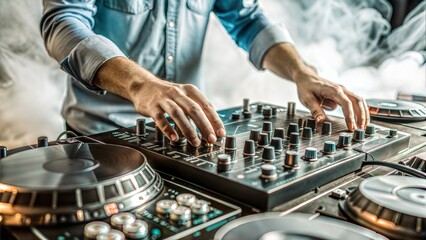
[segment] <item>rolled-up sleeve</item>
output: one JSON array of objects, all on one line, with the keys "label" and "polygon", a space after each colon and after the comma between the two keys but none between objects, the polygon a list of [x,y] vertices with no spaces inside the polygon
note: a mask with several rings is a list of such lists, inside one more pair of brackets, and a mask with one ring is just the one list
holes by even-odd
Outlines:
[{"label": "rolled-up sleeve", "polygon": [[262,64],[264,56],[270,48],[279,43],[294,43],[288,31],[284,25],[276,24],[271,23],[269,19],[264,14],[259,5],[258,0],[217,0],[214,7],[214,12],[237,45],[249,53],[249,59],[256,68],[260,70],[263,70]]},{"label": "rolled-up sleeve", "polygon": [[44,13],[40,26],[43,39],[49,54],[59,62],[62,69],[90,90],[102,93],[103,91],[92,83],[95,73],[102,64],[109,59],[120,56],[125,57],[122,51],[110,40],[100,35],[95,34],[92,30],[94,23],[93,16],[96,12],[95,0],[75,0],[71,1],[65,0],[44,0]]}]

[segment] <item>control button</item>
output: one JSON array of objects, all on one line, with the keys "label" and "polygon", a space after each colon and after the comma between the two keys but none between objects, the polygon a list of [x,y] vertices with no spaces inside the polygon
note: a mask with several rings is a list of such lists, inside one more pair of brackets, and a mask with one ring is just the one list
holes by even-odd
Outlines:
[{"label": "control button", "polygon": [[331,134],[332,132],[332,123],[330,122],[324,122],[322,126],[322,134],[327,135]]},{"label": "control button", "polygon": [[257,107],[256,112],[258,113],[262,113],[263,111],[263,105],[262,104],[258,104]]},{"label": "control button", "polygon": [[269,107],[265,107],[263,110],[263,117],[266,119],[271,119],[272,115],[272,109]]},{"label": "control button", "polygon": [[283,139],[278,137],[273,137],[270,144],[273,148],[274,146],[275,151],[281,151],[283,148]]},{"label": "control button", "polygon": [[335,142],[331,141],[326,141],[324,142],[323,153],[327,155],[332,154],[334,154],[336,151],[336,146]]},{"label": "control button", "polygon": [[291,123],[288,125],[287,134],[288,139],[291,135],[291,133],[299,133],[299,127],[297,123]]},{"label": "control button", "polygon": [[175,209],[177,208],[178,204],[177,202],[173,200],[164,199],[159,201],[156,204],[156,212],[162,214],[167,214],[171,212]]},{"label": "control button", "polygon": [[305,149],[304,160],[310,161],[314,161],[318,160],[317,153],[317,149],[313,147],[308,147]]},{"label": "control button", "polygon": [[8,157],[7,156],[7,147],[3,146],[0,146],[0,158]]},{"label": "control button", "polygon": [[271,164],[264,164],[262,165],[261,166],[261,173],[260,177],[266,179],[275,179],[277,177],[277,173],[276,166],[275,166]]},{"label": "control button", "polygon": [[235,113],[232,113],[231,119],[234,120],[239,120],[241,116],[241,114],[237,112],[233,112]]},{"label": "control button", "polygon": [[225,143],[225,149],[228,150],[236,150],[236,137],[234,136],[226,136]]},{"label": "control button", "polygon": [[289,140],[289,145],[292,146],[298,146],[299,144],[299,133],[294,132],[292,133],[291,134]]},{"label": "control button", "polygon": [[123,213],[118,213],[112,216],[111,217],[111,224],[114,228],[121,229],[123,225],[127,224],[132,223],[136,220],[136,218],[132,213],[126,212],[121,212]]},{"label": "control button", "polygon": [[202,215],[207,214],[210,210],[209,203],[207,201],[203,200],[197,200],[191,205],[191,209],[194,214]]},{"label": "control button", "polygon": [[164,142],[164,135],[162,131],[160,130],[158,126],[155,126],[156,136],[155,142],[157,143],[161,143]]},{"label": "control button", "polygon": [[146,120],[143,118],[139,118],[138,120],[137,118],[136,125],[136,135],[141,136],[141,135],[145,135],[146,133]]},{"label": "control button", "polygon": [[336,189],[332,191],[330,196],[336,199],[343,199],[345,198],[347,194],[346,191],[340,189]]},{"label": "control button", "polygon": [[84,235],[85,237],[90,239],[94,239],[99,235],[104,234],[109,232],[111,228],[110,228],[109,224],[106,223],[101,221],[94,221],[86,224],[84,228]]},{"label": "control button", "polygon": [[306,127],[310,127],[315,133],[316,127],[316,123],[315,119],[310,118],[306,120]]},{"label": "control button", "polygon": [[179,194],[176,198],[177,203],[182,206],[191,206],[196,200],[196,199],[195,195],[188,193],[181,193],[183,194]]},{"label": "control button", "polygon": [[243,112],[243,116],[246,120],[247,119],[252,117],[252,113],[250,112]]},{"label": "control button", "polygon": [[365,132],[367,136],[374,136],[376,133],[376,127],[374,125],[370,124],[369,123],[366,127],[366,128]]},{"label": "control button", "polygon": [[179,206],[173,210],[170,214],[170,219],[174,221],[183,221],[185,222],[191,219],[191,209],[185,206]]},{"label": "control button", "polygon": [[264,162],[271,162],[275,160],[275,151],[274,147],[268,146],[267,146],[263,148],[262,158]]},{"label": "control button", "polygon": [[260,131],[255,129],[254,129],[250,131],[249,139],[254,140],[252,141],[257,142],[259,138],[259,135]]},{"label": "control button", "polygon": [[255,142],[253,140],[249,139],[250,140],[246,140],[244,144],[243,153],[244,155],[248,155],[251,156],[255,154]]},{"label": "control button", "polygon": [[250,111],[249,100],[250,102],[249,98],[244,98],[243,101],[243,112],[250,112]]},{"label": "control button", "polygon": [[187,145],[187,140],[183,135],[183,134],[177,125],[174,125],[174,130],[175,130],[177,134],[179,139],[178,140],[174,142],[175,141],[170,141],[170,145],[172,146],[179,147],[179,146],[183,146]]},{"label": "control button", "polygon": [[359,142],[361,142],[365,140],[365,131],[362,129],[355,129],[355,130],[353,134],[353,140]]},{"label": "control button", "polygon": [[398,131],[395,129],[390,129],[389,132],[389,136],[390,138],[398,136]]},{"label": "control button", "polygon": [[220,171],[227,171],[231,169],[231,156],[227,154],[220,154],[216,157],[218,157],[217,164],[217,170]]},{"label": "control button", "polygon": [[261,147],[267,146],[269,143],[269,135],[266,133],[260,133],[259,135],[258,146]]},{"label": "control button", "polygon": [[274,132],[273,137],[277,137],[283,139],[285,138],[285,132],[284,128],[275,128]]},{"label": "control button", "polygon": [[287,107],[287,116],[293,116],[295,115],[295,111],[296,103],[294,102],[288,102]]},{"label": "control button", "polygon": [[123,233],[129,238],[134,239],[138,239],[145,238],[148,234],[148,225],[145,221],[137,219],[133,223],[125,224],[123,227]]},{"label": "control button", "polygon": [[301,118],[300,119],[299,117],[298,122],[299,129],[304,128],[306,123],[305,119]]},{"label": "control button", "polygon": [[272,111],[272,116],[276,116],[277,114],[277,107],[271,107]]},{"label": "control button", "polygon": [[303,139],[307,139],[308,140],[313,138],[313,132],[311,128],[309,127],[304,127],[302,131],[302,137]]},{"label": "control button", "polygon": [[293,168],[291,169],[299,168],[299,155],[297,151],[295,151],[289,150],[291,151],[287,151],[285,156],[284,165],[285,168]]},{"label": "control button", "polygon": [[351,145],[351,139],[352,141],[351,137],[352,138],[350,134],[346,133],[341,133],[339,136],[337,147],[342,148],[343,148],[347,147]]},{"label": "control button", "polygon": [[47,147],[48,145],[48,138],[45,136],[40,136],[39,138],[38,136],[37,145],[38,148],[43,147]]},{"label": "control button", "polygon": [[125,235],[120,231],[113,229],[107,233],[99,235],[98,235],[96,239],[99,240],[123,240],[125,239]]}]

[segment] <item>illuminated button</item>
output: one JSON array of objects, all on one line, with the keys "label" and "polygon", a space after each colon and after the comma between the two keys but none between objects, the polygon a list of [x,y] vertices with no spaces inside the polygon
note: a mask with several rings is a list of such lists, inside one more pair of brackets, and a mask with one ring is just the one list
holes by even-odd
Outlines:
[{"label": "illuminated button", "polygon": [[175,26],[175,22],[171,20],[171,21],[168,22],[168,26],[171,28],[174,28]]},{"label": "illuminated button", "polygon": [[168,62],[172,63],[174,61],[174,57],[171,55],[167,56],[167,58]]},{"label": "illuminated button", "polygon": [[99,240],[123,240],[125,239],[125,235],[120,231],[112,229],[107,233],[100,235],[98,235],[96,239]]},{"label": "illuminated button", "polygon": [[170,215],[170,219],[174,221],[187,221],[191,219],[191,209],[185,206],[179,206],[173,210]]},{"label": "illuminated button", "polygon": [[125,212],[121,212],[123,213],[114,214],[116,215],[111,216],[111,225],[116,228],[120,229],[124,226],[123,225],[132,223],[136,220],[135,216],[131,213]]},{"label": "illuminated button", "polygon": [[164,200],[160,200],[156,205],[156,209],[157,213],[163,214],[167,214],[171,212],[175,209],[176,209],[178,205],[176,201],[172,200],[167,200],[168,199]]},{"label": "illuminated button", "polygon": [[141,220],[138,219],[132,223],[126,224],[123,227],[123,231],[125,235],[129,238],[134,239],[140,239],[146,237],[148,234],[148,225],[145,221]]},{"label": "illuminated button", "polygon": [[95,222],[90,222],[85,225],[84,230],[84,236],[87,238],[92,239],[96,238],[99,235],[108,233],[110,231],[110,227],[107,223],[100,221],[93,221]]},{"label": "illuminated button", "polygon": [[197,200],[191,205],[191,209],[194,214],[203,215],[203,214],[207,214],[209,211],[209,203],[207,201],[203,200]]},{"label": "illuminated button", "polygon": [[176,199],[179,205],[186,206],[190,206],[196,201],[196,197],[192,194],[186,193],[182,193],[177,196]]}]

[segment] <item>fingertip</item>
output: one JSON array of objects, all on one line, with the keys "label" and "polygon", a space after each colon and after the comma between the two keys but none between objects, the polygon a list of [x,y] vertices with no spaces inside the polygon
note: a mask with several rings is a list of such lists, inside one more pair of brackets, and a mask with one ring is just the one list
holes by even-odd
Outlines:
[{"label": "fingertip", "polygon": [[209,134],[207,139],[209,143],[215,143],[217,140],[216,136],[213,134],[211,133]]},{"label": "fingertip", "polygon": [[321,114],[320,114],[318,115],[317,115],[315,119],[317,123],[321,123],[321,122],[325,121],[325,116]]},{"label": "fingertip", "polygon": [[177,135],[173,133],[173,134],[170,135],[169,139],[174,142],[177,141],[178,141],[178,136]]},{"label": "fingertip", "polygon": [[226,136],[226,132],[224,128],[221,128],[217,130],[217,135],[220,137],[225,137]]}]

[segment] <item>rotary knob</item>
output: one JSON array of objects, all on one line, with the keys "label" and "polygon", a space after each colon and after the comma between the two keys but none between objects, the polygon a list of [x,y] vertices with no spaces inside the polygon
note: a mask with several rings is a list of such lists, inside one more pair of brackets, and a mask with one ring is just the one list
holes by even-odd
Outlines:
[{"label": "rotary knob", "polygon": [[270,122],[264,122],[263,124],[262,131],[263,133],[267,133],[269,138],[270,139],[272,135],[272,123]]},{"label": "rotary knob", "polygon": [[284,128],[275,128],[274,132],[273,137],[277,137],[283,139],[285,138],[285,132]]},{"label": "rotary knob", "polygon": [[327,135],[331,134],[332,132],[332,123],[330,122],[324,122],[322,126],[322,134]]},{"label": "rotary knob", "polygon": [[389,136],[387,137],[391,137],[390,138],[398,136],[398,131],[395,129],[390,129],[389,132]]},{"label": "rotary knob", "polygon": [[259,135],[260,131],[255,129],[254,129],[250,131],[249,139],[254,140],[252,141],[257,142],[259,138]]},{"label": "rotary knob", "polygon": [[118,213],[114,215],[112,215],[110,220],[113,227],[118,229],[122,229],[123,225],[127,224],[132,223],[136,220],[136,218],[132,213],[126,212],[121,212],[123,213]]},{"label": "rotary knob", "polygon": [[313,138],[313,132],[311,128],[309,127],[304,127],[302,131],[302,138],[305,139],[309,140]]},{"label": "rotary knob", "polygon": [[84,230],[84,236],[89,239],[97,239],[95,238],[99,235],[105,234],[109,232],[111,228],[110,228],[109,224],[106,223],[101,221],[93,221],[95,222],[90,222],[85,225]]},{"label": "rotary knob", "polygon": [[355,129],[355,130],[353,134],[353,140],[359,142],[361,142],[365,140],[365,131],[362,129]]},{"label": "rotary knob", "polygon": [[173,200],[164,199],[159,201],[156,204],[156,212],[160,214],[168,214],[173,211],[173,210],[177,208],[178,204],[177,202]]},{"label": "rotary knob", "polygon": [[291,133],[299,133],[299,127],[297,123],[291,123],[288,125],[287,134],[288,139],[291,135]]},{"label": "rotary knob", "polygon": [[252,113],[250,112],[243,112],[243,116],[246,120],[247,119],[252,117]]},{"label": "rotary knob", "polygon": [[250,140],[246,140],[244,144],[243,153],[245,156],[248,155],[250,156],[255,155],[255,142],[253,140],[249,139]]},{"label": "rotary knob", "polygon": [[283,148],[283,139],[278,137],[273,137],[270,144],[273,148],[274,146],[275,151],[281,151]]},{"label": "rotary knob", "polygon": [[271,164],[263,164],[261,167],[261,173],[260,177],[266,179],[275,179],[277,176],[277,171],[276,166],[275,166]]},{"label": "rotary knob", "polygon": [[298,119],[298,123],[299,129],[306,127],[305,126],[305,119],[301,118]]},{"label": "rotary knob", "polygon": [[324,142],[323,153],[327,155],[334,154],[336,151],[336,146],[335,142],[331,141],[326,141]]},{"label": "rotary knob", "polygon": [[233,112],[235,113],[232,113],[231,118],[233,120],[239,120],[241,118],[241,114],[237,112]]},{"label": "rotary knob", "polygon": [[263,148],[262,157],[263,161],[266,162],[271,162],[275,160],[275,151],[274,147],[268,146],[267,146]]},{"label": "rotary knob", "polygon": [[164,141],[164,135],[162,131],[160,130],[158,126],[155,126],[156,136],[155,141],[158,145],[158,143],[163,143]]},{"label": "rotary knob", "polygon": [[125,224],[123,227],[123,232],[128,238],[133,239],[140,239],[145,238],[148,234],[148,225],[145,221],[137,219],[133,223]]},{"label": "rotary knob", "polygon": [[291,151],[287,151],[285,156],[284,165],[285,168],[289,168],[294,169],[299,167],[299,156],[297,151],[295,151],[289,150]]},{"label": "rotary knob", "polygon": [[277,114],[277,107],[271,107],[272,111],[272,116],[276,116]]},{"label": "rotary knob", "polygon": [[236,150],[236,137],[234,136],[226,136],[225,143],[225,150]]},{"label": "rotary knob", "polygon": [[195,195],[188,193],[181,193],[183,194],[179,194],[176,198],[177,203],[182,206],[188,206],[188,207],[192,205],[196,200],[196,199]]},{"label": "rotary knob", "polygon": [[217,170],[220,171],[229,171],[231,168],[231,156],[227,154],[220,154],[218,155],[217,166]]},{"label": "rotary knob", "polygon": [[350,135],[346,133],[341,133],[339,136],[338,142],[337,146],[340,148],[344,148],[350,146],[351,144],[351,140],[352,140]]},{"label": "rotary knob", "polygon": [[209,202],[208,202],[204,200],[197,200],[191,205],[191,209],[194,214],[201,215],[207,214],[210,211]]},{"label": "rotary knob", "polygon": [[39,138],[38,136],[37,143],[37,147],[39,148],[43,147],[47,147],[48,145],[48,138],[45,136],[40,136]]},{"label": "rotary knob", "polygon": [[269,135],[266,133],[260,133],[259,135],[258,146],[261,147],[267,146],[269,143]]},{"label": "rotary knob", "polygon": [[295,111],[296,103],[294,102],[288,102],[287,107],[287,116],[291,116],[290,117],[295,115]]},{"label": "rotary knob", "polygon": [[318,160],[317,152],[318,152],[316,148],[310,147],[308,147],[305,149],[304,160],[310,161],[314,161]]},{"label": "rotary knob", "polygon": [[7,147],[3,146],[0,146],[0,158],[3,158],[7,157]]},{"label": "rotary knob", "polygon": [[170,145],[175,147],[179,147],[187,145],[187,139],[186,139],[181,131],[177,125],[174,125],[174,129],[176,132],[178,136],[178,140],[176,141],[170,141]]},{"label": "rotary knob", "polygon": [[292,146],[298,146],[299,144],[299,133],[292,132],[294,133],[291,133],[289,140],[289,145]]},{"label": "rotary knob", "polygon": [[263,109],[263,117],[266,119],[271,119],[272,117],[272,109],[269,107],[267,107]]},{"label": "rotary knob", "polygon": [[136,125],[136,135],[141,136],[145,135],[146,133],[146,120],[143,118],[139,118],[138,120],[137,118]]},{"label": "rotary knob", "polygon": [[316,129],[316,123],[315,119],[310,118],[306,120],[306,127],[310,127],[314,132]]},{"label": "rotary knob", "polygon": [[243,112],[250,112],[250,111],[249,100],[250,102],[249,98],[244,98],[243,101]]},{"label": "rotary knob", "polygon": [[367,136],[374,136],[376,133],[376,127],[374,125],[370,124],[369,123],[366,127],[366,128],[365,132]]},{"label": "rotary knob", "polygon": [[123,240],[125,239],[125,235],[120,231],[113,229],[108,232],[104,234],[98,235],[96,239],[99,240]]},{"label": "rotary knob", "polygon": [[257,113],[262,113],[263,109],[263,105],[262,104],[258,104],[256,110]]},{"label": "rotary knob", "polygon": [[177,222],[185,222],[191,219],[191,210],[189,207],[183,206],[179,206],[173,210],[170,214],[170,219]]}]

